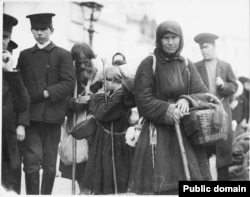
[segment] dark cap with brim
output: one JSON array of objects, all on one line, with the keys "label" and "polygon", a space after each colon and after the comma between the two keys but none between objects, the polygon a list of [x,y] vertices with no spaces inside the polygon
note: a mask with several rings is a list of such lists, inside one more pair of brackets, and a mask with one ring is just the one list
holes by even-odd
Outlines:
[{"label": "dark cap with brim", "polygon": [[52,25],[52,17],[56,15],[52,13],[39,13],[41,14],[37,14],[27,15],[26,18],[29,18],[31,23],[31,27],[35,29],[41,29],[49,27],[53,26]]},{"label": "dark cap with brim", "polygon": [[18,48],[17,42],[16,44],[14,41],[10,40],[8,44],[7,50],[11,52],[11,54],[13,50],[17,48]]},{"label": "dark cap with brim", "polygon": [[206,43],[215,43],[215,40],[219,38],[220,37],[216,35],[211,33],[201,33],[199,34],[194,37],[194,41],[198,43],[200,45],[202,45]]},{"label": "dark cap with brim", "polygon": [[14,25],[15,27],[18,23],[18,20],[14,17],[7,14],[3,14],[3,33],[4,35],[8,35],[8,36],[12,34],[12,31]]}]

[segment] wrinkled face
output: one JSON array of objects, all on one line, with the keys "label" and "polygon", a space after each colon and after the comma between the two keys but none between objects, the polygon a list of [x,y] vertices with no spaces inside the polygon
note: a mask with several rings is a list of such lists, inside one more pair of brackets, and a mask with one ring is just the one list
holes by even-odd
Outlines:
[{"label": "wrinkled face", "polygon": [[180,43],[180,37],[172,33],[166,33],[163,37],[161,41],[162,43],[162,47],[165,52],[169,54],[173,54],[178,50]]},{"label": "wrinkled face", "polygon": [[207,60],[211,60],[216,58],[215,46],[213,44],[209,43],[206,43],[201,46],[200,47],[201,52],[204,59]]},{"label": "wrinkled face", "polygon": [[75,61],[75,65],[77,81],[83,84],[83,85],[87,85],[87,82],[90,78],[91,80],[96,73],[96,70],[92,64],[90,59],[85,56],[84,53],[81,53],[77,59]]},{"label": "wrinkled face", "polygon": [[7,50],[8,44],[11,38],[11,36],[6,34],[3,34],[2,46],[2,50]]},{"label": "wrinkled face", "polygon": [[32,28],[31,31],[35,39],[39,44],[43,44],[47,42],[48,41],[49,41],[51,34],[52,36],[53,30],[54,29],[50,29],[48,26],[47,28],[43,28],[39,29]]}]

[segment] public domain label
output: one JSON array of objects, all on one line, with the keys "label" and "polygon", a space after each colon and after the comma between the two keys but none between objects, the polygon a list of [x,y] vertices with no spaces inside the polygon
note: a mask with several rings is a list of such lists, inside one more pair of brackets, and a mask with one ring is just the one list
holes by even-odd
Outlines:
[{"label": "public domain label", "polygon": [[249,196],[250,192],[250,182],[248,181],[180,181],[179,184],[179,196],[192,196],[196,194],[208,193],[219,194],[223,194],[234,193],[239,194],[245,196]]}]

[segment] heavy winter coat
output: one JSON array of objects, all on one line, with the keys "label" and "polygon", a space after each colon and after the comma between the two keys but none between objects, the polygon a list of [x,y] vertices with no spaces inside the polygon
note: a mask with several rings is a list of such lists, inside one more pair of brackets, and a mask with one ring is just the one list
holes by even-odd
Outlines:
[{"label": "heavy winter coat", "polygon": [[[140,64],[135,77],[135,94],[136,102],[140,116],[142,116],[147,119],[143,125],[141,133],[138,140],[133,159],[131,175],[129,183],[128,192],[140,194],[149,194],[164,193],[169,191],[178,189],[179,181],[186,179],[180,150],[174,125],[165,123],[170,104],[175,102],[183,95],[188,94],[188,70],[184,58],[179,54],[183,46],[183,40],[182,31],[179,25],[174,22],[163,22],[157,29],[157,33],[156,38],[157,46],[154,53],[156,57],[156,64],[155,75],[152,68],[153,60],[150,56],[145,58]],[[188,167],[191,176],[191,180],[207,180],[211,179],[207,157],[203,148],[192,145],[183,130],[180,124],[182,137],[188,160]],[[172,33],[180,37],[180,44],[179,48],[175,54],[167,54],[162,50],[161,41],[162,37],[168,32]],[[203,83],[194,65],[190,62],[189,68],[191,76],[190,89],[191,94],[207,92],[207,89]],[[157,136],[150,136],[150,123],[154,124],[157,132]]]},{"label": "heavy winter coat", "polygon": [[[67,103],[67,97],[71,96],[74,90],[75,80],[75,75],[74,71],[73,64],[70,52],[57,46],[51,42],[50,44],[43,49],[39,49],[36,44],[34,47],[25,50],[21,52],[19,57],[17,66],[21,71],[22,76],[24,80],[25,85],[28,90],[31,100],[31,106],[29,112],[22,120],[24,123],[29,119],[33,121],[39,121],[51,123],[63,123],[65,116],[66,109]],[[45,99],[43,93],[45,89],[49,92],[49,98]]]},{"label": "heavy winter coat", "polygon": [[3,161],[9,162],[11,168],[16,168],[21,165],[21,157],[17,138],[16,129],[18,121],[18,113],[23,112],[28,109],[29,103],[30,102],[28,93],[24,86],[23,82],[20,75],[20,72],[3,72],[3,78],[2,97],[3,101],[2,102],[2,150],[3,152],[2,157]]},{"label": "heavy winter coat", "polygon": [[116,173],[117,187],[119,193],[126,193],[129,179],[129,175],[131,164],[132,157],[130,148],[125,142],[125,132],[128,125],[129,108],[126,107],[124,102],[123,95],[121,88],[108,98],[107,105],[103,94],[97,94],[92,98],[91,103],[91,110],[98,121],[99,122],[95,133],[93,136],[91,146],[90,144],[89,156],[87,164],[82,183],[84,188],[89,190],[96,194],[115,194],[114,181],[112,163],[112,143],[110,131],[112,122],[113,122],[114,142],[114,157]]},{"label": "heavy winter coat", "polygon": [[[217,143],[216,148],[216,166],[218,167],[222,167],[231,163],[232,159],[232,142],[233,138],[232,127],[231,121],[232,123],[232,114],[230,106],[230,98],[237,90],[238,84],[237,86],[236,78],[233,72],[230,64],[224,61],[218,59],[216,67],[216,77],[221,77],[224,82],[225,85],[223,89],[221,88],[217,88],[217,92],[216,95],[220,100],[221,98],[224,108],[228,115],[228,137],[226,141]],[[205,64],[205,60],[195,63],[195,65],[202,78],[205,85],[209,88],[208,76]]]}]

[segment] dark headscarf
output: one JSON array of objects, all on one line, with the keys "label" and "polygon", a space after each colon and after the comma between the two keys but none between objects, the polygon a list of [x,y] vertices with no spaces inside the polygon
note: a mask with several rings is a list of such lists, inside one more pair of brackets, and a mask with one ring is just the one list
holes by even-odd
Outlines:
[{"label": "dark headscarf", "polygon": [[[157,28],[156,33],[156,49],[157,53],[161,56],[166,60],[168,61],[172,61],[176,59],[178,59],[183,47],[184,43],[183,39],[183,35],[182,30],[180,26],[177,22],[173,21],[164,21],[166,22],[162,22]],[[180,42],[179,47],[175,53],[173,54],[166,53],[163,49],[161,41],[163,37],[166,33],[172,33],[180,37]]]}]

